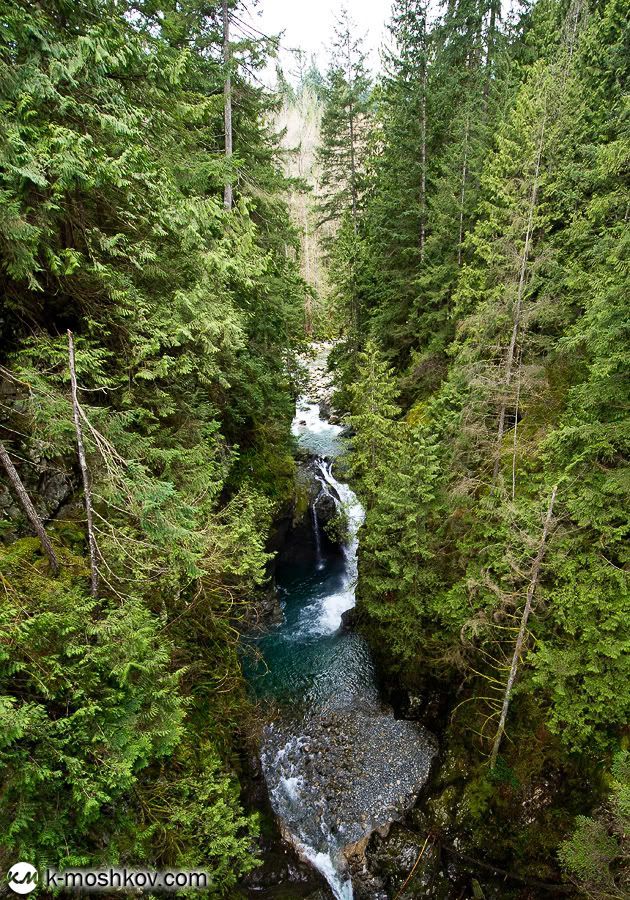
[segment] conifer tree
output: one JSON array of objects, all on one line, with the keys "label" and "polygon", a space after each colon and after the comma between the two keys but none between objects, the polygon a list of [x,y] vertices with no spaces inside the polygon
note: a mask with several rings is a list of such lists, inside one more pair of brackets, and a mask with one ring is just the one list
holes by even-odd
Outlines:
[{"label": "conifer tree", "polygon": [[350,214],[353,229],[356,233],[364,188],[367,116],[370,97],[370,79],[366,70],[362,39],[355,37],[356,29],[346,9],[342,9],[334,34],[331,63],[326,76],[319,157],[322,173],[321,220],[338,222],[345,210]]},{"label": "conifer tree", "polygon": [[396,49],[385,54],[386,74],[379,88],[378,111],[374,125],[373,145],[377,148],[372,164],[365,224],[373,286],[368,295],[368,309],[375,334],[383,335],[386,347],[402,353],[408,347],[411,337],[408,319],[416,293],[415,277],[424,258],[427,236],[429,173],[431,150],[428,102],[429,52],[425,3],[401,0],[394,5],[390,30]]},{"label": "conifer tree", "polygon": [[397,440],[399,428],[396,418],[400,411],[396,403],[397,391],[392,376],[392,372],[383,361],[378,348],[373,342],[368,342],[364,351],[358,354],[357,367],[357,379],[350,390],[350,413],[348,421],[355,433],[351,440],[349,470],[358,483],[361,494],[369,508],[374,503],[379,491],[379,485],[384,472],[392,460],[390,455],[398,445]]},{"label": "conifer tree", "polygon": [[[39,546],[16,520],[0,550],[2,658],[0,662],[0,706],[3,730],[0,764],[7,775],[0,811],[0,856],[59,866],[118,864],[208,868],[219,895],[227,895],[256,861],[250,851],[255,822],[242,811],[232,755],[246,708],[233,624],[265,576],[265,543],[273,508],[289,496],[293,470],[290,424],[295,401],[289,358],[298,341],[305,287],[287,247],[298,242],[282,196],[286,183],[277,163],[277,143],[265,115],[273,101],[245,72],[264,64],[266,42],[234,39],[234,158],[228,172],[224,155],[222,34],[219,3],[53,2],[36,6],[7,0],[0,35],[0,101],[4,128],[0,139],[1,357],[3,386],[12,400],[2,408],[2,442],[11,458],[65,474],[75,496],[67,519],[45,523],[60,574],[50,579]],[[88,539],[79,489],[76,428],[89,475],[91,530],[98,545],[98,590],[90,596]],[[229,214],[222,207],[226,173],[234,178],[234,206]],[[69,386],[67,329],[73,332],[72,393]],[[37,484],[29,492],[36,510],[45,499]],[[234,25],[240,7],[229,3]]]}]

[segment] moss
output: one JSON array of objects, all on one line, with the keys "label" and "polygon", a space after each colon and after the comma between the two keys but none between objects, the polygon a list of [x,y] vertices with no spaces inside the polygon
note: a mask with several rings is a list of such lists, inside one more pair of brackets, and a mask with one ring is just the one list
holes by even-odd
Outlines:
[{"label": "moss", "polygon": [[459,792],[455,786],[451,785],[443,790],[440,794],[430,799],[427,804],[427,809],[431,818],[432,824],[435,828],[443,831],[447,831],[451,829],[454,823]]},{"label": "moss", "polygon": [[308,484],[298,476],[295,480],[293,500],[293,523],[294,525],[303,520],[307,514],[310,502]]},{"label": "moss", "polygon": [[333,543],[341,545],[347,542],[349,533],[349,526],[347,514],[343,508],[339,508],[337,514],[324,524],[324,531],[328,537]]},{"label": "moss", "polygon": [[261,438],[256,444],[242,452],[236,464],[230,472],[229,485],[235,487],[255,477],[256,487],[278,506],[291,500],[293,495],[296,467],[291,446],[287,443],[286,447],[280,447],[269,440]]}]

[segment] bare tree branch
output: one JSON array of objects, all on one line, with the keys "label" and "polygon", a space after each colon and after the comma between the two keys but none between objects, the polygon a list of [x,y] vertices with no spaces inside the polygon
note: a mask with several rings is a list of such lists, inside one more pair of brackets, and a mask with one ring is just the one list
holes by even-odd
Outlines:
[{"label": "bare tree branch", "polygon": [[557,484],[553,489],[544,524],[543,531],[538,550],[532,566],[526,601],[517,638],[503,701],[502,711],[490,758],[490,768],[494,770],[502,737],[504,733],[509,705],[525,638],[528,620],[531,611],[534,595],[538,582],[541,565],[545,554],[548,535],[558,488]]},{"label": "bare tree branch", "polygon": [[74,345],[72,332],[68,329],[69,362],[74,422],[77,439],[78,453],[83,482],[86,513],[91,572],[91,595],[95,597],[98,593],[99,583],[98,560],[98,550],[94,531],[92,501],[89,476],[84,447],[81,420],[81,411],[78,398]]}]

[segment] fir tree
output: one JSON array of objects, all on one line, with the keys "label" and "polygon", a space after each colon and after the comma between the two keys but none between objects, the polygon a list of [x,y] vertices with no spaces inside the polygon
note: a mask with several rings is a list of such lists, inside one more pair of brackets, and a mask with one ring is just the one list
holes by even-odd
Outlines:
[{"label": "fir tree", "polygon": [[321,221],[338,221],[346,209],[350,213],[353,230],[358,229],[358,220],[364,188],[367,116],[370,96],[370,79],[366,71],[361,39],[354,37],[356,28],[345,9],[340,14],[332,45],[332,60],[327,73],[321,129],[321,148],[319,154],[319,162],[322,169]]}]

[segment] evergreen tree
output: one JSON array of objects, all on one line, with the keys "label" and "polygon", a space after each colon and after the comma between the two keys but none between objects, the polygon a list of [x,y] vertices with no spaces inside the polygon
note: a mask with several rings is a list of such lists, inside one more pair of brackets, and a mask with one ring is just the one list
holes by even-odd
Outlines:
[{"label": "evergreen tree", "polygon": [[394,7],[390,29],[396,49],[385,54],[386,75],[379,89],[373,144],[377,150],[372,164],[365,225],[373,287],[368,292],[368,305],[374,333],[384,337],[386,347],[404,353],[411,340],[409,317],[416,294],[416,275],[424,257],[427,239],[429,166],[432,149],[428,106],[429,50],[425,3],[400,0]]},{"label": "evergreen tree", "polygon": [[[424,45],[418,42],[407,67],[404,46],[395,48],[377,95],[369,187],[361,220],[358,278],[366,343],[380,338],[392,388],[400,389],[396,451],[387,439],[371,461],[379,480],[366,485],[365,471],[357,472],[357,486],[369,505],[361,541],[357,614],[394,683],[420,695],[434,684],[453,687],[449,744],[477,772],[461,791],[448,779],[445,788],[458,798],[453,815],[478,850],[497,838],[496,859],[515,865],[514,847],[530,840],[529,862],[537,867],[567,836],[571,817],[590,808],[558,789],[536,823],[536,835],[509,815],[551,768],[588,780],[594,795],[601,790],[596,767],[622,748],[630,707],[627,628],[630,597],[627,579],[627,305],[628,133],[626,121],[628,28],[618,0],[591,9],[577,0],[569,4],[538,2],[514,28],[501,25],[497,6],[453,2],[428,32],[428,84],[423,81]],[[622,896],[628,875],[618,807],[625,785],[617,783],[610,806],[578,820],[575,835],[560,852],[565,871],[594,896]],[[427,90],[427,216],[422,255],[419,242],[423,204],[411,188],[422,180],[422,103]],[[394,28],[399,41],[410,40],[403,10],[423,36],[423,10],[399,3]],[[366,381],[344,360],[345,397]],[[370,424],[357,422],[355,443],[369,438]],[[407,102],[403,86],[414,71],[415,87]],[[531,733],[538,735],[535,752],[526,744]],[[502,837],[487,822],[501,819]],[[440,797],[434,824],[442,828]],[[414,112],[407,123],[405,101]]]},{"label": "evergreen tree", "polygon": [[383,361],[377,346],[369,341],[364,351],[358,355],[357,378],[350,391],[350,414],[347,419],[355,434],[352,439],[349,460],[349,471],[357,481],[361,492],[369,508],[373,504],[379,492],[379,486],[385,469],[392,460],[390,456],[398,446],[398,426],[396,419],[400,411],[396,404],[397,392],[392,376],[392,372]]},{"label": "evergreen tree", "polygon": [[[289,358],[300,338],[304,285],[286,247],[298,242],[282,196],[286,183],[277,164],[276,140],[265,120],[272,101],[245,73],[264,64],[265,46],[249,39],[234,42],[234,158],[228,166],[224,157],[222,30],[216,3],[54,2],[43,6],[6,0],[0,37],[0,202],[2,379],[9,403],[2,406],[2,443],[23,475],[53,467],[76,492],[77,466],[66,329],[75,333],[78,398],[93,501],[99,590],[91,597],[82,506],[77,501],[64,521],[46,521],[61,573],[52,580],[37,542],[20,537],[26,522],[2,522],[9,541],[0,549],[3,589],[0,616],[4,650],[0,662],[3,729],[2,764],[7,776],[0,812],[2,863],[22,858],[50,865],[142,864],[208,868],[219,895],[227,895],[256,861],[250,850],[256,823],[241,810],[232,756],[247,713],[234,625],[265,576],[265,544],[272,511],[290,495],[293,469],[290,427],[295,397]],[[235,207],[223,210],[224,181],[234,178]],[[37,483],[31,487],[36,508],[47,502]]]},{"label": "evergreen tree", "polygon": [[331,63],[326,76],[319,157],[322,174],[321,220],[338,222],[345,210],[350,214],[353,229],[357,231],[359,214],[364,190],[367,118],[370,96],[370,79],[366,71],[361,39],[354,37],[356,27],[350,18],[346,9],[342,9],[334,34]]}]

